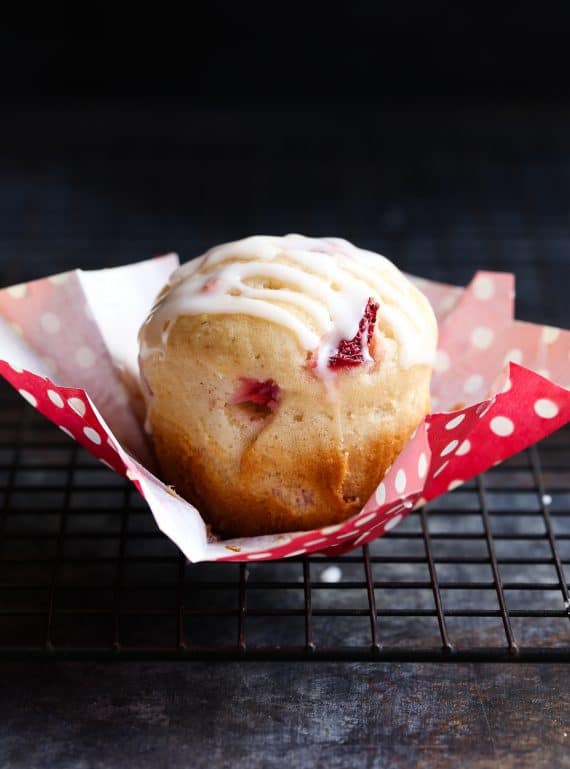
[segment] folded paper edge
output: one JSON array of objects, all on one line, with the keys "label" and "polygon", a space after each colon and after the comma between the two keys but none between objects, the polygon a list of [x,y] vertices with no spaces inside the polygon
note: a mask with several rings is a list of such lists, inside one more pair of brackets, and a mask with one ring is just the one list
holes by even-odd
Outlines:
[{"label": "folded paper edge", "polygon": [[[241,557],[236,555],[225,558],[220,557],[213,559],[209,557],[210,553],[209,551],[215,546],[217,550],[221,546],[225,546],[223,540],[215,543],[208,543],[206,537],[200,545],[200,548],[191,548],[191,556],[188,550],[188,545],[186,542],[185,546],[181,546],[176,540],[165,528],[159,521],[153,508],[151,505],[151,510],[159,528],[166,533],[169,538],[173,539],[176,543],[190,559],[196,562],[203,560],[247,560],[247,555],[254,555],[257,551],[251,551]],[[131,474],[135,474],[135,472],[143,476],[147,473],[150,477],[150,481],[158,484],[162,487],[166,489],[166,486],[160,480],[141,465],[137,467],[140,464],[134,460],[119,443],[116,439],[114,439],[117,446],[117,452],[121,455],[126,466],[132,465],[132,470]],[[318,529],[300,532],[292,532],[287,535],[282,535],[292,538],[299,538],[302,536],[311,536],[323,531],[325,529]],[[110,435],[114,437],[113,434],[105,423],[97,410],[95,405],[91,400],[87,392],[83,391],[86,398],[88,399],[93,410],[96,413],[101,424],[107,431]],[[345,526],[353,524],[362,513],[370,501],[369,499],[358,514],[340,525]],[[149,260],[144,260],[144,261],[134,263],[130,265],[125,265],[115,268],[103,268],[106,270],[123,269],[126,267],[136,267],[138,265],[146,264]],[[178,501],[189,507],[199,515],[199,512],[194,508],[185,500],[178,498]],[[480,274],[488,273],[488,271],[479,271],[474,277],[466,289],[468,289]],[[462,410],[460,409],[455,411],[441,412],[434,412],[435,415],[440,414],[444,414],[449,415]],[[545,377],[541,377],[552,384],[565,390],[565,388],[553,381]],[[341,546],[351,548],[357,546],[353,542],[346,542]],[[519,367],[537,376],[541,375],[523,366]],[[460,289],[461,287],[450,286],[450,284],[439,284],[447,287]],[[307,552],[319,552],[319,548],[315,548],[311,550],[307,550]],[[435,281],[430,281],[429,279],[421,278],[420,280],[424,281],[426,280],[434,284],[438,283]],[[169,254],[159,258],[165,259],[173,256]],[[279,558],[284,557],[290,557],[295,554],[290,554],[283,556],[278,556]],[[400,458],[402,456],[409,444],[408,443],[400,455]],[[205,552],[206,557],[202,558],[201,559],[200,554],[204,554],[204,549],[208,552]],[[479,403],[488,403],[489,401],[484,400]],[[388,479],[390,473],[386,475],[384,480]],[[67,271],[70,272],[83,272],[80,270],[75,271]],[[258,538],[243,538],[249,540]],[[510,273],[497,273],[500,274],[505,274],[510,275]],[[9,365],[10,365],[10,361],[4,361]],[[453,311],[452,310],[449,317],[453,315]],[[226,542],[232,543],[234,541],[231,540]],[[44,280],[47,278],[42,278],[38,280]],[[202,520],[202,525],[206,526]],[[528,324],[531,325],[540,325],[538,324]],[[134,482],[133,478],[129,479]],[[70,388],[74,390],[78,388]],[[425,424],[426,420],[421,424]],[[140,492],[145,496],[144,492]],[[559,329],[563,331],[565,329]]]}]

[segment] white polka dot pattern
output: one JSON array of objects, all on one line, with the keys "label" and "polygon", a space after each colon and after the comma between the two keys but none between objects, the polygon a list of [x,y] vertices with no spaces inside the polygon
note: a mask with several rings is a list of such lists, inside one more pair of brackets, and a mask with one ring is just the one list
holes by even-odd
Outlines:
[{"label": "white polka dot pattern", "polygon": [[59,393],[51,389],[47,390],[47,394],[50,400],[55,406],[59,408],[63,408],[64,404],[63,399]]},{"label": "white polka dot pattern", "polygon": [[455,417],[445,424],[445,430],[452,430],[459,426],[463,422],[465,418],[465,414],[463,413]]},{"label": "white polka dot pattern", "polygon": [[474,347],[481,349],[488,349],[494,341],[494,333],[492,329],[488,327],[480,326],[474,329],[471,335],[471,341]]},{"label": "white polka dot pattern", "polygon": [[490,428],[494,434],[500,437],[505,437],[511,435],[514,431],[514,423],[508,417],[502,416],[495,416],[490,423]]},{"label": "white polka dot pattern", "polygon": [[349,532],[344,532],[336,536],[336,539],[341,540],[345,539],[349,537],[354,537],[354,531],[347,531]]},{"label": "white polka dot pattern", "polygon": [[494,284],[491,278],[487,276],[479,276],[475,282],[473,288],[474,295],[479,300],[486,301],[492,298],[495,292]]},{"label": "white polka dot pattern", "polygon": [[40,318],[40,324],[42,328],[46,333],[51,334],[55,334],[59,332],[61,328],[61,322],[58,316],[52,312],[45,312]]},{"label": "white polka dot pattern", "polygon": [[561,331],[557,328],[548,326],[545,326],[542,331],[541,339],[544,344],[549,345],[553,344],[559,339]]},{"label": "white polka dot pattern", "polygon": [[452,453],[457,447],[459,445],[459,441],[456,439],[454,439],[445,446],[442,450],[440,454],[441,457],[447,456],[447,455]]},{"label": "white polka dot pattern", "polygon": [[473,394],[478,391],[483,387],[484,383],[483,377],[479,374],[473,374],[468,377],[465,381],[463,388],[466,394]]},{"label": "white polka dot pattern", "polygon": [[50,276],[48,279],[49,282],[55,285],[60,285],[64,283],[69,279],[70,273],[62,273],[56,275]]},{"label": "white polka dot pattern", "polygon": [[330,526],[321,529],[321,533],[324,535],[328,536],[340,530],[342,526],[342,524],[338,524]]},{"label": "white polka dot pattern", "polygon": [[386,522],[385,527],[385,531],[389,531],[397,526],[401,521],[403,517],[400,513]]},{"label": "white polka dot pattern", "polygon": [[102,441],[101,437],[97,431],[93,428],[89,427],[84,427],[83,432],[86,437],[95,444],[100,445]]},{"label": "white polka dot pattern", "polygon": [[67,400],[69,405],[79,416],[83,417],[86,412],[86,406],[85,402],[81,399],[77,397],[72,397]]},{"label": "white polka dot pattern", "polygon": [[[504,276],[480,272],[467,291],[438,288],[430,300],[440,313],[449,312],[442,322],[441,346],[436,358],[432,402],[434,411],[418,429],[361,511],[348,521],[317,530],[293,533],[282,537],[241,540],[239,552],[214,542],[199,554],[199,560],[209,560],[208,553],[217,548],[215,559],[256,562],[319,551],[341,554],[370,541],[397,526],[412,507],[418,507],[448,491],[452,491],[489,466],[498,463],[564,424],[570,413],[570,394],[549,381],[551,377],[568,385],[569,338],[559,329],[522,323],[515,334],[500,309],[512,304],[512,293]],[[125,461],[132,465],[127,476],[148,499],[153,510],[163,516],[168,533],[187,553],[187,541],[178,532],[166,509],[156,505],[173,506],[180,518],[187,517],[187,503],[171,494],[151,474],[128,457],[97,416],[83,390],[61,387],[16,365],[10,366],[0,360],[0,371],[31,405],[57,423],[69,437],[79,441],[107,467],[126,474]],[[106,353],[97,336],[96,322],[80,296],[74,310],[79,332],[83,322],[91,335],[79,334],[75,346],[69,347],[70,330],[76,332],[64,305],[42,294],[41,282],[0,291],[0,312],[5,306],[9,324],[37,351],[44,364],[43,373],[54,373],[60,381],[76,369],[87,380],[101,376]],[[106,391],[107,402],[116,409],[128,406],[129,395],[118,381],[112,380]],[[62,280],[44,281],[51,291],[64,291],[68,302],[73,283],[67,274]],[[511,362],[509,381],[502,385],[500,367],[503,360]],[[535,368],[543,378],[526,370]],[[453,383],[453,395],[448,392],[448,383]],[[65,357],[59,351],[67,343]]]},{"label": "white polka dot pattern", "polygon": [[27,292],[27,288],[26,284],[20,284],[18,285],[14,285],[8,288],[7,291],[8,295],[13,299],[20,299],[26,296]]},{"label": "white polka dot pattern", "polygon": [[523,362],[523,351],[517,348],[512,348],[514,349],[509,350],[505,356],[503,361],[503,365],[509,362],[513,362],[519,364]]},{"label": "white polka dot pattern", "polygon": [[439,466],[439,468],[433,473],[433,477],[436,478],[437,477],[445,470],[449,463],[449,460],[446,460],[443,464]]},{"label": "white polka dot pattern", "polygon": [[426,476],[428,463],[426,455],[423,451],[419,456],[418,463],[418,476],[421,480]]},{"label": "white polka dot pattern", "polygon": [[92,367],[95,363],[96,357],[94,352],[89,348],[85,346],[81,346],[76,352],[75,357],[76,362],[80,367],[85,369]]},{"label": "white polka dot pattern", "polygon": [[406,483],[407,481],[405,472],[403,469],[399,469],[396,474],[395,483],[395,488],[398,493],[401,494],[403,493],[406,487]]},{"label": "white polka dot pattern", "polygon": [[440,312],[445,313],[452,309],[456,304],[457,298],[454,294],[450,293],[439,302],[438,308]]},{"label": "white polka dot pattern", "polygon": [[439,349],[436,353],[435,362],[434,367],[437,372],[444,372],[450,369],[451,363],[448,353],[444,350]]},{"label": "white polka dot pattern", "polygon": [[534,410],[536,414],[540,417],[544,419],[551,419],[558,415],[559,410],[557,405],[551,400],[544,398],[542,398],[537,400],[534,404]]},{"label": "white polka dot pattern", "polygon": [[355,526],[360,527],[364,525],[372,520],[376,517],[376,513],[374,512],[366,515],[361,518],[357,519],[355,522]]},{"label": "white polka dot pattern", "polygon": [[386,499],[386,488],[384,482],[381,482],[378,487],[375,494],[377,505],[381,506],[385,503]]},{"label": "white polka dot pattern", "polygon": [[471,448],[471,444],[469,440],[470,439],[465,439],[459,446],[456,452],[456,455],[460,456],[464,456],[465,455],[469,452]]},{"label": "white polka dot pattern", "polygon": [[22,389],[19,389],[19,394],[31,405],[35,408],[38,404],[37,405],[37,400],[35,396],[26,390]]}]

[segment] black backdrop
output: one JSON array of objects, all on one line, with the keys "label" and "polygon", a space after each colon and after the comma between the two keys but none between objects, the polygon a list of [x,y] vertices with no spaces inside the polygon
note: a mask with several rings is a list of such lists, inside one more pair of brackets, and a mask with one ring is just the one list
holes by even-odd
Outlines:
[{"label": "black backdrop", "polygon": [[138,260],[174,248],[186,260],[214,243],[252,233],[338,234],[387,254],[406,269],[437,279],[465,282],[478,267],[515,271],[518,277],[520,317],[568,325],[567,288],[570,283],[570,125],[566,45],[569,18],[563,3],[548,3],[526,9],[503,4],[488,14],[479,4],[404,1],[399,3],[306,4],[204,3],[199,11],[156,9],[145,19],[140,9],[129,18],[94,7],[88,19],[46,8],[45,18],[33,17],[34,31],[55,31],[54,37],[23,38],[7,22],[1,27],[0,66],[2,93],[0,131],[0,280],[5,284],[74,267],[93,268]]}]

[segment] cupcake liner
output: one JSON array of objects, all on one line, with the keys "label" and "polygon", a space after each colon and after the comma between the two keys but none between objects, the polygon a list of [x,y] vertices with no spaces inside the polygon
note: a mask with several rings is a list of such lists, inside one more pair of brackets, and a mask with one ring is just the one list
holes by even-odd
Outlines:
[{"label": "cupcake liner", "polygon": [[137,333],[157,293],[178,263],[177,255],[171,254],[136,264],[92,272],[77,270],[0,290],[0,373],[25,399],[110,468],[130,479],[148,502],[158,526],[192,562],[266,560],[316,552],[340,554],[375,539],[396,526],[414,508],[445,493],[541,439],[570,421],[570,331],[514,320],[514,276],[505,273],[479,272],[465,289],[409,276],[430,300],[438,317],[440,340],[432,383],[432,404],[435,410],[424,419],[377,489],[359,513],[343,523],[309,531],[219,541],[212,536],[197,509],[177,495],[154,474],[152,452],[143,428],[144,408],[138,387]]}]

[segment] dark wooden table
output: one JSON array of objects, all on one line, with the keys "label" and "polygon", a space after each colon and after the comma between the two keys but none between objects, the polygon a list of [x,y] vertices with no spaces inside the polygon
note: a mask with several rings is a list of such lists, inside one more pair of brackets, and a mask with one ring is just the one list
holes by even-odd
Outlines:
[{"label": "dark wooden table", "polygon": [[102,767],[238,769],[256,767],[363,767],[381,769],[388,767],[436,767],[546,769],[570,766],[570,679],[567,666],[559,665],[289,663],[32,663],[0,664],[0,766],[14,769]]}]

